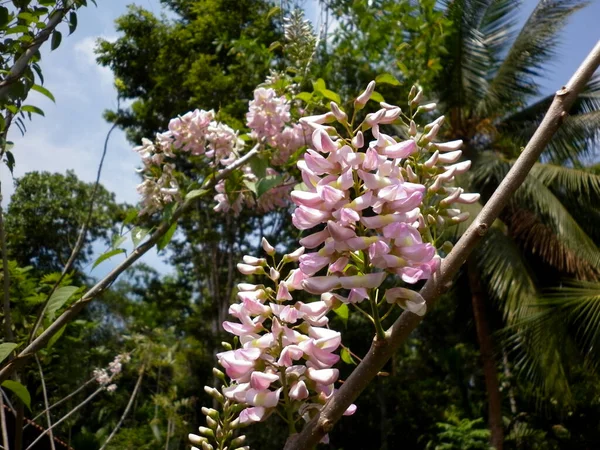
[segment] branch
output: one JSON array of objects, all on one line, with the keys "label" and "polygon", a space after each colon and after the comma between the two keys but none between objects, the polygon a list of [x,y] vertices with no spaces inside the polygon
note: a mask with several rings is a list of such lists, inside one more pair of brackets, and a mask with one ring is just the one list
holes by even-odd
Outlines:
[{"label": "branch", "polygon": [[87,216],[80,230],[76,243],[66,264],[62,271],[60,276],[48,294],[29,336],[28,341],[30,343],[37,332],[45,314],[51,297],[66,275],[74,265],[76,258],[83,246],[92,217],[95,199],[99,186],[99,182],[107,150],[110,135],[117,126],[115,122],[108,132],[105,139],[103,150],[100,162],[98,167],[97,174],[88,209]]},{"label": "branch", "polygon": [[6,420],[4,404],[4,400],[2,395],[0,395],[0,425],[2,434],[3,442],[3,448],[7,450],[9,450],[9,441],[6,423]]},{"label": "branch", "polygon": [[23,428],[24,431],[28,426],[32,424],[40,417],[55,407],[58,406],[71,398],[88,386],[91,383],[95,381],[95,377],[93,377],[86,382],[77,389],[52,405],[46,407],[46,409],[40,413],[28,422]]},{"label": "branch", "polygon": [[[454,276],[514,193],[524,181],[532,167],[564,120],[577,97],[600,64],[600,40],[566,85],[557,92],[545,117],[523,152],[492,196],[449,254],[443,261],[437,273],[425,283],[420,293],[427,302],[428,310],[433,306],[443,291],[448,288]],[[406,310],[387,331],[383,339],[375,339],[368,353],[337,392],[330,399],[316,417],[304,427],[301,433],[290,436],[283,450],[300,450],[312,448],[330,431],[345,411],[367,386],[418,325],[422,318]]]},{"label": "branch", "polygon": [[116,434],[122,425],[134,402],[134,400],[141,385],[145,369],[142,365],[138,379],[125,410],[116,426],[108,437],[100,449],[100,450],[104,450],[108,444]]},{"label": "branch", "polygon": [[55,450],[54,436],[52,430],[52,426],[51,419],[49,411],[49,405],[46,386],[45,380],[43,372],[42,366],[36,354],[35,359],[39,369],[40,377],[42,386],[42,390],[44,399],[44,404],[46,408],[46,415],[48,426],[49,431],[48,432],[49,437],[51,446],[51,450]]},{"label": "branch", "polygon": [[[196,201],[197,197],[186,200],[174,212],[171,221],[160,224],[147,241],[143,243],[132,252],[129,256],[78,300],[68,308],[45,330],[12,360],[7,363],[0,371],[0,383],[7,379],[12,373],[38,351],[43,348],[52,337],[64,326],[74,319],[87,304],[103,292],[128,268],[155,245],[158,241],[169,229]],[[244,165],[259,152],[259,146],[257,145],[245,155],[219,172],[212,178],[204,183],[202,189],[208,193],[218,182],[228,176],[231,172]]]},{"label": "branch", "polygon": [[8,94],[11,85],[21,77],[27,68],[29,63],[41,46],[50,36],[56,27],[58,26],[74,4],[73,0],[67,0],[64,7],[56,10],[54,14],[49,19],[44,29],[34,38],[29,47],[16,61],[5,78],[0,83],[0,99],[4,99]]},{"label": "branch", "polygon": [[[6,236],[4,227],[3,212],[0,204],[0,242],[2,254],[3,282],[3,300],[2,307],[4,326],[4,338],[5,342],[12,342],[14,338],[12,330],[12,322],[10,304],[10,274],[7,251]],[[0,194],[0,203],[2,199],[1,191]]]}]

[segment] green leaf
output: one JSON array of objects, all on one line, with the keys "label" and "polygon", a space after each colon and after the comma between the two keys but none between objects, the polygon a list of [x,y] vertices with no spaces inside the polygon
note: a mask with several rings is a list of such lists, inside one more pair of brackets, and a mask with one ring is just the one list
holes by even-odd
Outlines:
[{"label": "green leaf", "polygon": [[272,188],[280,185],[283,181],[283,177],[279,175],[271,175],[266,177],[259,180],[256,184],[256,194],[259,198],[261,196]]},{"label": "green leaf", "polygon": [[282,47],[282,45],[279,41],[275,41],[269,46],[268,50],[271,52],[277,49]]},{"label": "green leaf", "polygon": [[167,231],[157,242],[157,247],[158,251],[160,251],[164,249],[168,244],[171,240],[177,228],[177,222],[174,222]]},{"label": "green leaf", "polygon": [[55,98],[51,92],[47,89],[42,86],[35,84],[30,88],[33,90],[38,92],[42,94],[54,102],[55,102]]},{"label": "green leaf", "polygon": [[11,173],[12,175],[15,164],[15,159],[13,153],[9,151],[6,151],[5,156],[5,161]]},{"label": "green leaf", "polygon": [[335,103],[340,104],[341,100],[340,96],[336,93],[330,90],[327,89],[323,89],[319,91],[322,93],[324,97],[335,102]]},{"label": "green leaf", "polygon": [[54,50],[59,47],[60,44],[62,39],[62,34],[58,31],[55,30],[52,35],[51,42],[51,50]]},{"label": "green leaf", "polygon": [[317,80],[312,82],[313,88],[313,89],[315,92],[319,92],[326,89],[326,85],[324,80],[321,78],[320,78]]},{"label": "green leaf", "polygon": [[144,239],[149,233],[150,230],[146,228],[139,227],[135,227],[131,232],[131,236],[134,247],[137,247]]},{"label": "green leaf", "polygon": [[30,113],[35,113],[40,115],[43,116],[45,115],[43,111],[39,108],[35,106],[31,105],[23,105],[21,108],[22,111]]},{"label": "green leaf", "polygon": [[268,167],[268,161],[260,156],[254,156],[249,162],[252,171],[256,177],[260,179],[266,177],[266,171]]},{"label": "green leaf", "polygon": [[186,194],[185,199],[186,201],[189,200],[204,196],[208,191],[205,189],[198,189],[190,191]]},{"label": "green leaf", "polygon": [[347,325],[349,314],[349,309],[347,304],[343,303],[337,308],[333,310],[335,314],[337,314],[341,319],[344,324],[344,326],[348,326]]},{"label": "green leaf", "polygon": [[27,33],[29,30],[30,29],[26,26],[22,25],[19,25],[9,28],[5,31],[5,35],[7,35],[19,33]]},{"label": "green leaf", "polygon": [[299,99],[305,102],[306,103],[310,103],[312,100],[312,94],[308,92],[300,92],[294,97],[297,99]]},{"label": "green leaf", "polygon": [[12,380],[5,380],[2,384],[2,386],[12,391],[27,407],[31,412],[31,397],[26,387],[20,383]]},{"label": "green leaf", "polygon": [[247,180],[243,180],[244,185],[253,193],[256,195],[257,195],[257,191],[256,182],[251,181]]},{"label": "green leaf", "polygon": [[61,328],[60,328],[58,332],[52,336],[47,345],[47,348],[51,348],[58,340],[63,334],[65,330],[67,325],[65,325]]},{"label": "green leaf", "polygon": [[126,253],[125,249],[119,248],[117,248],[105,253],[98,258],[94,263],[92,269],[93,269],[106,260],[114,256],[122,253]]},{"label": "green leaf", "polygon": [[0,362],[4,361],[12,352],[18,345],[14,343],[3,343],[1,344],[0,345]]},{"label": "green leaf", "polygon": [[401,84],[397,79],[396,77],[389,73],[383,73],[385,74],[378,75],[375,80],[377,84],[389,84],[394,86],[398,86]]},{"label": "green leaf", "polygon": [[383,96],[379,93],[376,91],[374,91],[369,99],[378,103],[381,102],[385,102],[385,100]]},{"label": "green leaf", "polygon": [[47,313],[49,316],[53,316],[73,295],[79,288],[75,286],[66,286],[57,288],[51,296],[48,302],[47,307]]},{"label": "green leaf", "polygon": [[111,246],[111,249],[116,249],[120,247],[126,240],[127,239],[126,235],[121,235],[117,237],[116,237]]},{"label": "green leaf", "polygon": [[76,30],[77,26],[77,14],[73,11],[71,11],[69,17],[69,34],[71,34]]},{"label": "green leaf", "polygon": [[357,364],[350,353],[347,348],[343,347],[340,354],[342,361],[343,361],[347,364],[357,365],[355,364]]}]

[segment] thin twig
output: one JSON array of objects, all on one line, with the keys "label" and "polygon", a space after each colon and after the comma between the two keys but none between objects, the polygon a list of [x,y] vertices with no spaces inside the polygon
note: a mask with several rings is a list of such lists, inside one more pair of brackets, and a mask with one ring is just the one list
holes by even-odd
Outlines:
[{"label": "thin twig", "polygon": [[52,426],[50,414],[49,409],[49,405],[46,386],[45,380],[43,372],[42,366],[37,355],[35,355],[35,359],[39,370],[42,387],[43,396],[44,400],[44,404],[46,408],[46,414],[49,438],[51,443],[51,449],[55,450],[54,437],[52,430]]},{"label": "thin twig", "polygon": [[[7,379],[13,372],[38,351],[43,348],[52,337],[64,326],[74,319],[87,304],[103,292],[128,268],[155,245],[158,241],[169,229],[195,202],[197,198],[192,198],[187,200],[175,210],[170,221],[161,223],[148,239],[134,250],[127,258],[88,291],[77,301],[68,308],[47,328],[11,361],[3,366],[0,372],[0,383]],[[256,146],[245,155],[220,171],[217,175],[206,182],[201,189],[208,193],[218,182],[226,177],[234,170],[244,165],[252,158],[258,154],[259,148]]]},{"label": "thin twig", "polygon": [[[420,293],[426,301],[428,310],[433,306],[443,291],[449,287],[453,278],[474,248],[487,231],[511,197],[524,181],[532,167],[563,122],[577,97],[600,64],[600,40],[566,85],[557,92],[551,105],[543,120],[518,159],[492,196],[449,254],[443,261],[439,270],[425,283]],[[330,431],[346,410],[368,385],[396,351],[406,340],[423,318],[406,310],[396,321],[381,340],[375,339],[368,353],[337,392],[328,401],[314,419],[309,422],[299,434],[291,436],[286,443],[284,450],[300,450],[312,448]]]},{"label": "thin twig", "polygon": [[0,395],[0,419],[1,427],[3,442],[3,447],[8,450],[9,448],[9,442],[7,429],[6,422],[6,418],[4,408],[4,402],[3,395]]},{"label": "thin twig", "polygon": [[75,261],[83,246],[88,229],[90,225],[94,207],[97,192],[99,188],[101,174],[107,150],[110,135],[117,126],[116,122],[109,130],[106,136],[94,186],[88,208],[87,216],[81,228],[75,245],[64,268],[63,269],[59,278],[54,284],[47,296],[29,336],[28,342],[29,344],[37,333],[47,309],[48,304],[51,297],[55,291],[60,285],[66,275],[74,265]]},{"label": "thin twig", "polygon": [[135,386],[125,410],[122,415],[119,421],[100,449],[100,450],[104,450],[108,444],[116,434],[122,425],[132,406],[134,402],[134,400],[141,385],[144,374],[145,368],[146,367],[142,366]]},{"label": "thin twig", "polygon": [[91,383],[95,381],[95,377],[94,376],[77,389],[71,393],[60,400],[51,405],[41,412],[25,425],[22,429],[26,429],[29,425],[33,423],[39,418],[47,412],[63,403],[71,398],[81,391]]},{"label": "thin twig", "polygon": [[[3,211],[0,203],[0,239],[2,254],[3,282],[3,309],[4,336],[5,342],[12,342],[14,339],[12,328],[12,322],[10,304],[10,273],[8,261],[6,238],[3,216]],[[2,201],[1,188],[0,188],[0,202]]]},{"label": "thin twig", "polygon": [[97,395],[101,392],[105,390],[105,386],[101,386],[82,402],[74,408],[68,413],[38,436],[25,450],[31,450],[35,445],[38,442],[45,436],[49,433],[57,426],[63,422],[80,409],[88,403]]}]

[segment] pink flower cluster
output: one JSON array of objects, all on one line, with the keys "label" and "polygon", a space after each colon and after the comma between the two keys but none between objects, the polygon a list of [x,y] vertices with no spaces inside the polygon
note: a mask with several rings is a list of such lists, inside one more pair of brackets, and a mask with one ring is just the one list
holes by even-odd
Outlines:
[{"label": "pink flower cluster", "polygon": [[[219,362],[232,382],[228,387],[223,388],[223,394],[231,400],[248,405],[239,415],[241,424],[263,420],[276,408],[281,407],[283,416],[298,415],[308,421],[333,393],[339,370],[332,367],[340,360],[336,353],[341,341],[340,333],[327,328],[328,320],[326,316],[333,304],[325,300],[308,303],[293,301],[290,291],[301,286],[295,284],[298,280],[296,271],[292,271],[286,281],[279,282],[280,273],[277,268],[268,266],[265,259],[246,256],[238,268],[244,274],[264,274],[274,282],[275,289],[267,288],[263,285],[239,284],[238,303],[231,305],[229,312],[236,320],[223,322],[223,326],[226,331],[240,338],[241,348],[217,354]],[[283,262],[297,261],[304,249],[284,256]],[[263,246],[272,255],[275,250],[263,239]],[[353,405],[346,413],[351,415],[355,409]]]},{"label": "pink flower cluster", "polygon": [[189,154],[193,156],[205,155],[211,165],[227,165],[235,160],[239,151],[243,148],[243,141],[238,137],[238,133],[228,126],[214,120],[214,111],[195,110],[173,119],[169,122],[168,131],[157,134],[155,142],[143,138],[142,145],[133,149],[140,155],[143,165],[141,171],[144,176],[144,181],[136,188],[142,199],[142,209],[140,214],[151,214],[161,209],[164,205],[181,199],[180,187],[174,174],[175,166],[172,161],[178,154]]},{"label": "pink flower cluster", "polygon": [[[302,282],[302,288],[316,295],[339,289],[349,290],[348,297],[335,296],[345,303],[357,303],[369,297],[368,289],[378,289],[388,273],[398,275],[404,283],[412,284],[430,277],[439,265],[440,259],[432,242],[423,242],[429,228],[423,213],[430,206],[449,205],[453,203],[477,201],[479,195],[463,193],[459,188],[443,188],[443,183],[453,181],[454,177],[468,170],[470,162],[463,162],[448,166],[444,165],[456,162],[461,154],[453,147],[460,147],[460,142],[436,145],[434,155],[419,163],[425,152],[419,146],[429,144],[439,129],[439,124],[434,122],[428,134],[399,141],[381,131],[379,126],[396,122],[402,112],[399,107],[383,103],[379,111],[367,115],[360,130],[349,139],[341,138],[333,127],[324,125],[334,119],[347,124],[347,115],[333,102],[332,113],[301,119],[313,127],[312,146],[298,163],[302,175],[304,190],[294,190],[291,195],[297,207],[293,215],[293,223],[299,230],[307,230],[319,226],[319,230],[301,239],[300,243],[307,249],[319,249],[300,257],[300,269],[306,278]],[[394,298],[401,305],[419,314],[425,314],[425,302],[398,297],[400,290],[385,293],[387,300]],[[365,104],[373,89],[373,83],[357,100]],[[373,139],[365,143],[365,133],[369,128]],[[456,150],[443,156],[439,153],[447,148]],[[324,268],[328,270],[325,276],[314,276]],[[440,200],[436,192],[448,196]],[[442,213],[440,208],[431,210]]]},{"label": "pink flower cluster", "polygon": [[304,128],[299,124],[289,125],[291,118],[289,101],[283,96],[278,96],[274,89],[261,87],[254,90],[254,98],[249,105],[249,111],[246,115],[247,125],[251,130],[251,136],[259,142],[263,140],[270,146],[276,149],[271,159],[271,164],[280,165],[288,161],[292,153],[306,144]]},{"label": "pink flower cluster", "polygon": [[105,387],[107,391],[112,392],[116,390],[117,384],[111,383],[114,378],[121,373],[122,369],[122,364],[130,361],[130,354],[123,354],[121,355],[117,355],[112,362],[110,362],[108,366],[108,371],[106,368],[98,369],[94,369],[93,374],[96,382],[101,385]]}]

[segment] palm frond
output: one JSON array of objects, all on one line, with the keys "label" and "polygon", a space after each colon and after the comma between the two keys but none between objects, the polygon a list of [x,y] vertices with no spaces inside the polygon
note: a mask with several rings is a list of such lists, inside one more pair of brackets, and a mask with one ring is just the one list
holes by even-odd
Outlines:
[{"label": "palm frond", "polygon": [[454,30],[449,36],[445,47],[448,49],[448,54],[442,63],[446,69],[441,79],[440,88],[440,99],[450,109],[471,105],[484,96],[488,89],[487,72],[490,66],[490,55],[485,44],[485,36],[479,29],[482,11],[486,11],[490,2],[485,0],[446,0],[447,16],[454,24]]},{"label": "palm frond", "polygon": [[587,4],[581,0],[540,0],[514,41],[508,53],[497,69],[495,75],[490,83],[488,95],[481,102],[480,109],[487,111],[500,110],[510,110],[509,106],[523,105],[527,99],[538,94],[538,85],[534,78],[541,76],[543,67],[555,54],[559,33],[566,23],[569,16]]},{"label": "palm frond", "polygon": [[536,295],[536,288],[533,276],[522,257],[521,252],[512,239],[499,228],[491,228],[476,252],[477,263],[482,275],[482,282],[492,297],[498,302],[507,323],[511,324],[516,322],[521,317],[527,315],[528,310],[534,302]]},{"label": "palm frond", "polygon": [[555,313],[563,317],[564,321],[575,334],[578,343],[583,354],[597,359],[597,350],[600,339],[600,282],[570,281],[568,285],[548,292],[542,299],[546,306],[554,309]]},{"label": "palm frond", "polygon": [[514,0],[493,0],[488,2],[488,7],[484,11],[482,15],[479,27],[484,37],[484,43],[490,54],[492,61],[499,61],[507,49],[508,44],[512,41],[516,33],[515,28],[518,16],[518,10],[521,2]]},{"label": "palm frond", "polygon": [[547,187],[551,188],[555,192],[559,192],[564,193],[573,200],[580,199],[585,202],[593,202],[596,204],[600,203],[600,175],[584,169],[578,169],[550,164],[546,164],[536,163],[531,170],[530,174]]},{"label": "palm frond", "polygon": [[[600,251],[592,240],[576,221],[564,205],[548,186],[534,176],[528,176],[525,182],[516,192],[510,204],[512,214],[508,216],[507,224],[512,232],[529,250],[547,258],[549,264],[557,264],[558,268],[577,267],[576,272],[592,275],[590,271],[597,272],[600,267]],[[509,171],[511,163],[500,156],[491,152],[485,152],[480,157],[472,172],[473,183],[478,191],[486,195],[492,192]]]}]

